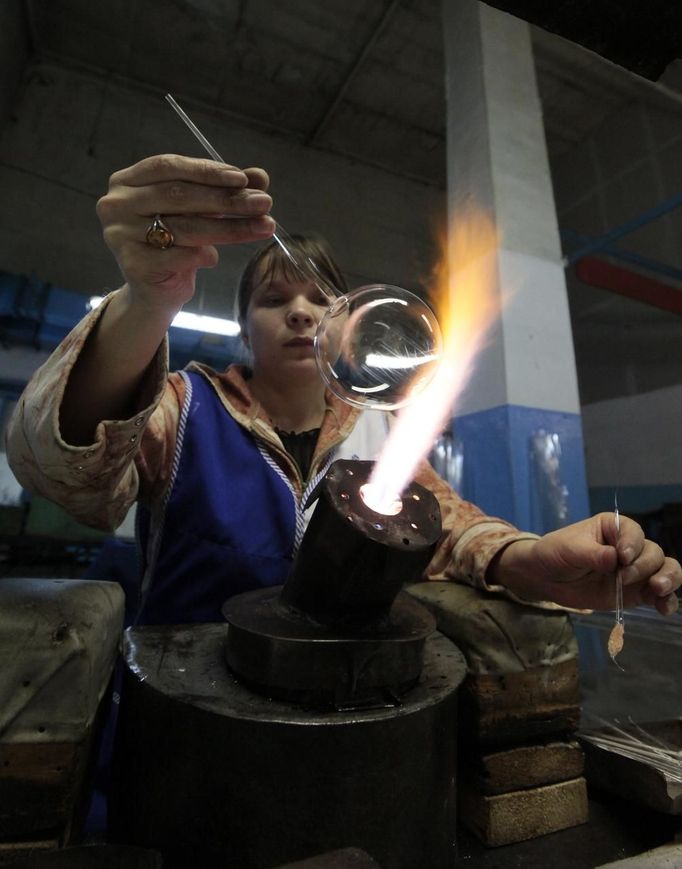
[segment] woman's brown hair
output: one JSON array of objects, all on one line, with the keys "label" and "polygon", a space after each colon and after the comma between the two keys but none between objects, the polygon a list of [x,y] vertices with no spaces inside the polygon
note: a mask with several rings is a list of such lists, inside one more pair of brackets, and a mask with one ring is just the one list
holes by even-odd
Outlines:
[{"label": "woman's brown hair", "polygon": [[[247,264],[241,277],[237,294],[237,318],[241,326],[245,323],[249,303],[256,286],[264,282],[270,282],[275,274],[282,274],[289,282],[305,280],[306,276],[274,238],[256,253]],[[320,235],[295,235],[287,238],[287,245],[293,248],[293,254],[311,262],[325,283],[329,285],[337,295],[345,294],[348,290],[347,284],[331,253],[329,245]]]}]

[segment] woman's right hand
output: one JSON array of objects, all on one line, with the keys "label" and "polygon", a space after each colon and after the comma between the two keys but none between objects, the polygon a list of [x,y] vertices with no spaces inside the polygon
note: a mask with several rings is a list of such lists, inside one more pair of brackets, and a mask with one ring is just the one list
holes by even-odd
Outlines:
[{"label": "woman's right hand", "polygon": [[[98,201],[97,210],[106,243],[114,255],[126,281],[132,298],[146,307],[173,315],[194,295],[197,269],[214,267],[219,260],[216,246],[260,240],[272,236],[276,224],[268,215],[273,203],[266,191],[269,183],[268,173],[258,167],[244,170],[210,160],[168,154],[150,157],[111,175],[108,193]],[[146,232],[157,213],[173,233],[174,245],[164,250],[156,248],[146,242]]]}]

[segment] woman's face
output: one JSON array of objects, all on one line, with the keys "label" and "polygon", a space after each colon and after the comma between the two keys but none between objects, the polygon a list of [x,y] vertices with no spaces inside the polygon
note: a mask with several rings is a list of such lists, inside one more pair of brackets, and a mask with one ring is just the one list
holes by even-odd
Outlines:
[{"label": "woman's face", "polygon": [[265,281],[256,274],[255,287],[250,298],[242,336],[253,355],[254,371],[278,381],[294,376],[299,379],[318,375],[314,352],[313,340],[320,321],[328,309],[328,299],[312,281],[303,280],[297,281],[288,278],[279,269]]}]

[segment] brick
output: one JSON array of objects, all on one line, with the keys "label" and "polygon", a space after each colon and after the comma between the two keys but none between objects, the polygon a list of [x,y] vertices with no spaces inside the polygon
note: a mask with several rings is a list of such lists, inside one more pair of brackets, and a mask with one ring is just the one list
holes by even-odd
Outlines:
[{"label": "brick", "polygon": [[536,741],[558,734],[576,731],[580,717],[580,699],[577,660],[569,660],[552,666],[534,668],[522,672],[469,675],[460,689],[460,723],[463,739],[487,745],[496,744],[507,747],[518,743]]},{"label": "brick", "polygon": [[459,818],[485,845],[495,847],[510,844],[534,838],[584,823],[588,821],[588,805],[585,779],[580,777],[569,781],[495,795],[482,795],[461,782],[459,792]]},{"label": "brick", "polygon": [[465,755],[460,766],[459,775],[465,778],[472,788],[483,794],[498,794],[525,788],[551,784],[577,778],[583,774],[584,766],[584,754],[577,741],[556,741],[548,743],[518,746],[510,749],[492,752],[473,759]]}]

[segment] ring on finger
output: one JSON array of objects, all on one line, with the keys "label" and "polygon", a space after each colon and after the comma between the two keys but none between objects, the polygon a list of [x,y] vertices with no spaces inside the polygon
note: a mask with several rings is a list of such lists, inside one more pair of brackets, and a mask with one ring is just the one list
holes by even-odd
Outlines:
[{"label": "ring on finger", "polygon": [[165,250],[173,246],[174,242],[174,236],[171,230],[161,217],[160,214],[156,214],[147,229],[145,237],[146,244],[161,250]]}]

